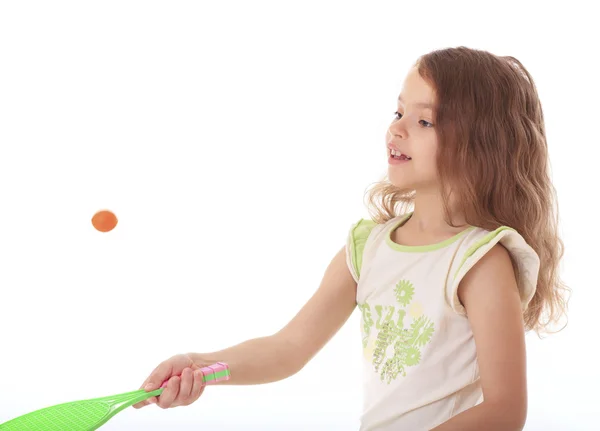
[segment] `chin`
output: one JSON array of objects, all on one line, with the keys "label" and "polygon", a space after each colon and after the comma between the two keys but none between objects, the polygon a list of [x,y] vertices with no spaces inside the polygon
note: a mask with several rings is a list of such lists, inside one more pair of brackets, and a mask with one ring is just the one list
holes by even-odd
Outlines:
[{"label": "chin", "polygon": [[405,172],[401,172],[401,169],[395,169],[391,166],[388,170],[388,179],[391,184],[398,189],[411,190],[435,190],[439,189],[439,182],[436,175],[414,175],[414,173]]},{"label": "chin", "polygon": [[406,175],[399,174],[398,172],[394,172],[391,168],[388,172],[388,178],[390,183],[396,187],[402,189],[414,189],[415,183],[411,179],[406,177]]}]

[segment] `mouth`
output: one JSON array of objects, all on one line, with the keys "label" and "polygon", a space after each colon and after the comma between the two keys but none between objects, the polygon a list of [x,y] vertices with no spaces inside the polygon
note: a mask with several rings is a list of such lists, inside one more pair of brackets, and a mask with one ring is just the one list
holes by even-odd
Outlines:
[{"label": "mouth", "polygon": [[396,160],[403,160],[408,161],[413,159],[411,157],[396,150],[392,149],[388,149],[388,153],[390,157]]}]

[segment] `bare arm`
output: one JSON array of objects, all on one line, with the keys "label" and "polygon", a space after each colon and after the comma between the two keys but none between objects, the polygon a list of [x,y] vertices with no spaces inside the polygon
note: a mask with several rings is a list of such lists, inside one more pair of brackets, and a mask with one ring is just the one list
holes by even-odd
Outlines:
[{"label": "bare arm", "polygon": [[341,248],[327,268],[319,288],[309,300],[289,323],[274,335],[253,339],[223,350],[211,353],[195,353],[189,355],[199,367],[220,361],[229,364],[232,378],[222,384],[246,385],[267,383],[284,379],[296,373],[304,367],[340,329],[352,313],[356,305],[356,284],[347,267],[345,256],[345,248]]},{"label": "bare arm", "polygon": [[526,362],[524,328],[519,294],[514,273],[508,252],[502,245],[496,245],[468,272],[460,284],[458,294],[467,312],[474,336],[484,398],[482,403],[455,416],[445,423],[437,427],[432,431],[467,431],[471,430],[504,431],[521,431],[525,423],[527,407]]}]

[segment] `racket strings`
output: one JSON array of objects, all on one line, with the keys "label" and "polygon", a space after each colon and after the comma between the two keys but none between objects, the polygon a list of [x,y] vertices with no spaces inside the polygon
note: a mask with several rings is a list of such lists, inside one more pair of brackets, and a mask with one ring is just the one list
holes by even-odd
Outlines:
[{"label": "racket strings", "polygon": [[0,431],[63,431],[67,430],[72,431],[86,431],[96,424],[100,422],[111,410],[110,406],[103,402],[85,402],[71,403],[56,406],[35,412],[35,414],[30,414],[19,417],[0,426]]}]

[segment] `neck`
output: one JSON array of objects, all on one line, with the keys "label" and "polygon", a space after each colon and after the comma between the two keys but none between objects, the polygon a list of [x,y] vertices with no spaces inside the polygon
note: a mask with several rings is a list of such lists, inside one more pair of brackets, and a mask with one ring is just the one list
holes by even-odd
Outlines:
[{"label": "neck", "polygon": [[417,191],[415,197],[413,214],[406,224],[410,224],[415,231],[432,233],[445,232],[456,230],[461,230],[467,227],[464,215],[456,210],[456,203],[449,201],[451,221],[458,227],[451,227],[444,219],[444,211],[443,202],[439,190],[433,190],[431,191]]}]

